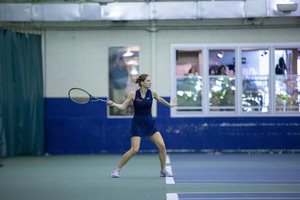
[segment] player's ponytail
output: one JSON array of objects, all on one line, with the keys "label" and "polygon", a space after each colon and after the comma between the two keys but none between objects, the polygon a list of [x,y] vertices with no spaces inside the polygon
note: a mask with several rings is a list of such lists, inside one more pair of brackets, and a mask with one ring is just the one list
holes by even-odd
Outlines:
[{"label": "player's ponytail", "polygon": [[135,79],[135,83],[138,83],[141,88],[141,82],[144,81],[145,81],[145,79],[150,75],[146,74],[142,74]]}]

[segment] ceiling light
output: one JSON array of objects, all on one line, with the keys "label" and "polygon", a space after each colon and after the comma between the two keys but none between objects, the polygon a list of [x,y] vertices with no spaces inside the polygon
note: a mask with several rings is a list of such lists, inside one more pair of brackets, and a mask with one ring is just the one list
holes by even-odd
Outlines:
[{"label": "ceiling light", "polygon": [[217,56],[219,58],[223,58],[224,54],[224,52],[222,51],[218,53]]},{"label": "ceiling light", "polygon": [[138,62],[134,60],[131,60],[127,62],[127,65],[138,65]]},{"label": "ceiling light", "polygon": [[99,3],[101,5],[107,5],[108,3],[112,3],[115,1],[113,0],[93,0],[90,2]]},{"label": "ceiling light", "polygon": [[289,2],[283,2],[285,3],[281,3],[277,4],[277,9],[279,12],[283,12],[285,14],[289,14],[293,11],[296,11],[298,6],[298,4],[297,3]]},{"label": "ceiling light", "polygon": [[133,53],[129,50],[131,49],[127,49],[126,53],[123,54],[123,57],[129,57],[133,55]]}]

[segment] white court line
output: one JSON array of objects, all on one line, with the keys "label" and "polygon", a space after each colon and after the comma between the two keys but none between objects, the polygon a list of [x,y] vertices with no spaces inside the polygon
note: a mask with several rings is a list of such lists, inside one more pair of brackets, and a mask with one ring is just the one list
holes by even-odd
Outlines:
[{"label": "white court line", "polygon": [[166,200],[179,200],[178,195],[177,193],[167,193],[166,196]]},{"label": "white court line", "polygon": [[167,165],[171,163],[169,155],[166,155],[166,163]]},{"label": "white court line", "polygon": [[[172,177],[166,177],[165,180],[166,180],[166,184],[175,184],[174,178]],[[168,154],[166,157],[166,164],[169,165],[171,164],[170,156]],[[172,168],[171,166],[166,166],[167,171],[171,174],[173,175]]]},{"label": "white court line", "polygon": [[[167,184],[175,184],[174,178],[172,177],[165,177],[166,183]],[[169,173],[173,175],[172,168],[171,166],[166,166],[166,168]]]}]

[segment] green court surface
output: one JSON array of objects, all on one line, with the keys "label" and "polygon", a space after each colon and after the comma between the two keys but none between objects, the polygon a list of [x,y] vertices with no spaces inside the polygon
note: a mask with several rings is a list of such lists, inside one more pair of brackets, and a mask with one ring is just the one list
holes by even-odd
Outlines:
[{"label": "green court surface", "polygon": [[[268,155],[259,158],[254,155],[240,155],[236,156],[220,155],[186,154],[170,154],[171,163],[168,165],[172,167],[174,175],[175,184],[167,184],[165,178],[159,177],[160,166],[158,154],[138,154],[132,158],[126,166],[122,169],[120,178],[110,178],[110,172],[119,162],[121,155],[84,155],[29,157],[22,157],[10,158],[2,160],[4,167],[0,168],[0,200],[166,200],[168,194],[189,194],[206,193],[210,194],[223,193],[270,193],[279,192],[295,193],[300,191],[299,175],[295,173],[295,179],[288,169],[296,170],[300,169],[299,155],[282,155],[279,157]],[[270,182],[262,183],[256,182],[250,183],[246,181],[250,179],[256,180],[249,174],[245,178],[241,172],[246,170],[252,173],[261,173],[260,169],[265,170],[270,167],[272,173],[276,173],[277,167],[283,168],[282,177],[286,171],[291,178],[282,183]],[[228,174],[234,174],[231,169],[236,170],[236,172],[241,174],[233,178],[241,177],[242,184],[234,182],[222,182],[221,178],[228,180]],[[194,176],[196,181],[188,182],[193,181]]]},{"label": "green court surface", "polygon": [[110,171],[117,165],[122,155],[92,155],[70,156],[25,157],[12,158],[3,160],[4,167],[0,168],[0,200],[115,200],[121,200],[126,199],[135,200],[166,199],[166,188],[165,179],[160,177],[160,165],[158,155],[151,154],[147,155],[136,155],[123,169],[121,173],[122,178],[110,178]]}]

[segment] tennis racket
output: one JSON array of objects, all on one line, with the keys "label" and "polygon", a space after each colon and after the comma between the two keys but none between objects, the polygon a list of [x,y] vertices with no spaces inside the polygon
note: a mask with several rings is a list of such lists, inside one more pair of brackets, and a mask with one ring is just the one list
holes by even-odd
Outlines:
[{"label": "tennis racket", "polygon": [[107,103],[107,101],[105,100],[100,99],[96,98],[90,94],[86,91],[80,88],[71,88],[68,93],[70,99],[74,102],[80,104],[86,104],[92,102],[100,102]]}]

